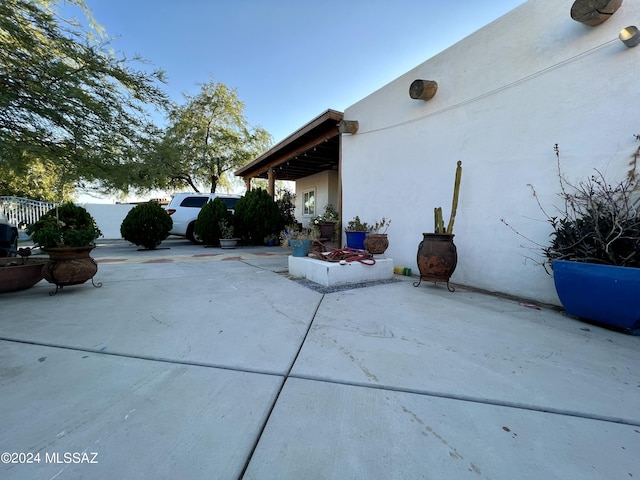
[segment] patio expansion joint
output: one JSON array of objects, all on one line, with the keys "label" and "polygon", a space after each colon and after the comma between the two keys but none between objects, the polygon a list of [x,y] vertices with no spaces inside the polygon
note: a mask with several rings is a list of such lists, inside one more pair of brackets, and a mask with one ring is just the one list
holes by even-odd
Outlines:
[{"label": "patio expansion joint", "polygon": [[247,470],[266,427],[288,379],[291,375],[291,372],[299,356],[304,345],[315,320],[315,318],[325,296],[323,293],[317,304],[305,333],[300,343],[297,351],[292,361],[291,362],[278,391],[275,396],[263,423],[260,428],[259,432],[248,456],[242,471],[238,478],[243,478]]},{"label": "patio expansion joint", "polygon": [[119,352],[112,352],[98,349],[84,348],[58,344],[32,341],[6,337],[0,337],[0,342],[4,341],[13,343],[45,347],[78,352],[89,353],[114,357],[134,359],[176,365],[201,367],[245,373],[274,376],[283,378],[283,373],[265,370],[236,367],[232,367],[224,365],[193,361],[172,359],[168,358],[140,355],[136,355]]},{"label": "patio expansion joint", "polygon": [[640,427],[640,422],[624,418],[593,414],[570,410],[524,404],[516,402],[502,401],[478,397],[424,390],[412,389],[361,382],[343,381],[335,379],[329,379],[308,375],[294,374],[287,377],[302,380],[314,381],[323,383],[340,385],[411,394],[474,403],[540,413],[544,413],[568,417],[579,418],[616,424]]}]

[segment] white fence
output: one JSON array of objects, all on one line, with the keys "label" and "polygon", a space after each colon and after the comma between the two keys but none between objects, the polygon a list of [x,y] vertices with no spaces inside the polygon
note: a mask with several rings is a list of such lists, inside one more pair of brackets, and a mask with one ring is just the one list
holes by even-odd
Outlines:
[{"label": "white fence", "polygon": [[10,196],[0,196],[0,208],[9,221],[19,227],[34,223],[46,212],[57,205],[56,203],[39,201],[18,197]]}]

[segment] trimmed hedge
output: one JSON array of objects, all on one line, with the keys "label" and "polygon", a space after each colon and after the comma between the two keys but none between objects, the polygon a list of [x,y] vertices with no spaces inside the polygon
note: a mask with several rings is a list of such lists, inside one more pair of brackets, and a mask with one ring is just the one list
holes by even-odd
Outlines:
[{"label": "trimmed hedge", "polygon": [[157,203],[152,201],[146,203],[140,204],[131,209],[121,224],[120,231],[124,239],[135,244],[151,250],[156,249],[160,243],[168,237],[173,224],[172,219],[162,207]]},{"label": "trimmed hedge", "polygon": [[232,224],[232,215],[227,209],[227,207],[223,200],[218,197],[211,201],[206,203],[202,208],[196,220],[194,227],[194,232],[202,240],[205,245],[212,246],[217,246],[221,237],[220,224],[221,221],[226,221]]}]

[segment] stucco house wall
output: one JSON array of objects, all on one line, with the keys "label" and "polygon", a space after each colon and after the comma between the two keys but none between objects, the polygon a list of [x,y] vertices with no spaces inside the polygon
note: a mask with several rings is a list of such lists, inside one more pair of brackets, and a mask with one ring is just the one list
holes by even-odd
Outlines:
[{"label": "stucco house wall", "polygon": [[[295,215],[296,219],[302,223],[304,228],[308,228],[312,217],[324,213],[327,204],[332,204],[334,208],[338,208],[338,172],[334,170],[328,170],[317,174],[302,178],[296,181],[296,186],[295,190],[296,198],[296,204]],[[303,208],[304,192],[315,189],[315,215],[304,215]]]},{"label": "stucco house wall", "polygon": [[[532,240],[547,245],[550,229],[528,185],[533,185],[542,205],[552,214],[554,205],[561,206],[554,144],[560,145],[562,171],[571,182],[585,179],[598,169],[614,182],[623,179],[632,153],[638,145],[634,135],[640,133],[640,47],[629,48],[617,39],[621,28],[640,23],[640,2],[627,0],[607,22],[592,28],[572,20],[569,12],[574,0],[531,0],[427,61],[345,110],[344,119],[359,121],[358,133],[342,137],[343,221],[359,215],[362,220],[371,222],[384,216],[392,219],[387,255],[397,264],[417,269],[416,254],[423,232],[433,232],[433,207],[442,206],[446,224],[450,212],[456,161],[463,161],[462,185],[454,231],[459,261],[451,282],[559,305],[552,278],[526,257],[540,258],[534,247],[500,222],[504,219]],[[429,102],[409,98],[409,85],[418,78],[438,81],[438,93]]]}]

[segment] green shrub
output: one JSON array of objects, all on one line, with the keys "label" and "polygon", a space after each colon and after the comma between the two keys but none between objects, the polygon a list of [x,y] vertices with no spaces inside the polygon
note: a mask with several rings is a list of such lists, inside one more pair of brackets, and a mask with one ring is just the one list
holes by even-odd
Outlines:
[{"label": "green shrub", "polygon": [[236,234],[240,236],[248,242],[255,245],[262,244],[264,238],[272,234],[276,234],[284,228],[284,221],[281,212],[276,203],[271,197],[267,191],[262,189],[256,189],[248,192],[235,204],[235,214]]},{"label": "green shrub", "polygon": [[94,219],[86,209],[71,203],[63,203],[47,212],[35,223],[27,227],[27,234],[31,236],[34,243],[44,248],[61,247],[82,247],[92,245],[97,238],[102,235]]},{"label": "green shrub", "polygon": [[232,221],[230,212],[227,210],[227,206],[221,198],[217,197],[214,200],[207,203],[203,206],[196,220],[194,227],[194,232],[206,245],[213,246],[218,245],[221,237],[221,231],[220,224],[225,222],[231,225]]},{"label": "green shrub", "polygon": [[140,204],[131,209],[121,224],[120,231],[124,239],[137,245],[140,245],[147,249],[156,249],[160,243],[168,237],[173,224],[171,217],[166,212],[158,203],[152,201],[146,203]]},{"label": "green shrub", "polygon": [[278,191],[279,194],[276,200],[277,205],[283,218],[283,225],[290,225],[296,223],[295,212],[295,204],[296,194],[285,188]]}]

